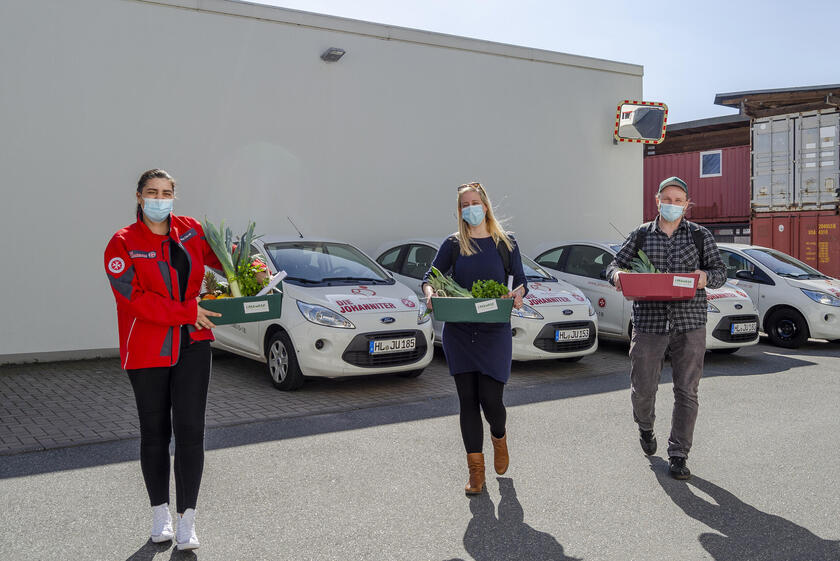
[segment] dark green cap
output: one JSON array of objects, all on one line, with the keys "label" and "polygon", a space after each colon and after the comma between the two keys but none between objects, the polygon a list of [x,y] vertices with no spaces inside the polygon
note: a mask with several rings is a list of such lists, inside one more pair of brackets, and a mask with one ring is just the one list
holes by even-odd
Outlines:
[{"label": "dark green cap", "polygon": [[686,182],[676,176],[672,176],[662,181],[659,185],[658,194],[662,192],[665,188],[671,186],[675,186],[679,187],[685,191],[686,195],[688,195],[688,191]]}]

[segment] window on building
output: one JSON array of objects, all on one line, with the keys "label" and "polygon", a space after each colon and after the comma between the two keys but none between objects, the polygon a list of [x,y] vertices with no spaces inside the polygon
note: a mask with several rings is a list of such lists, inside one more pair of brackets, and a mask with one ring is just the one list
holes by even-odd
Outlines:
[{"label": "window on building", "polygon": [[718,177],[722,175],[722,158],[720,149],[715,151],[701,152],[700,155],[700,177]]}]

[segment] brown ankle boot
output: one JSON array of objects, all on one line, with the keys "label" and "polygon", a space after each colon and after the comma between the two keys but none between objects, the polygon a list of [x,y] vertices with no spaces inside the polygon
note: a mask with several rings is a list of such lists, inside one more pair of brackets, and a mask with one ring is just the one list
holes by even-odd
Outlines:
[{"label": "brown ankle boot", "polygon": [[496,438],[491,435],[491,438],[494,450],[494,467],[497,474],[502,475],[507,471],[509,463],[509,455],[506,442],[506,434],[500,438]]},{"label": "brown ankle boot", "polygon": [[481,493],[484,487],[485,481],[485,469],[483,453],[468,453],[467,458],[469,473],[469,480],[465,488],[466,495],[476,495]]}]

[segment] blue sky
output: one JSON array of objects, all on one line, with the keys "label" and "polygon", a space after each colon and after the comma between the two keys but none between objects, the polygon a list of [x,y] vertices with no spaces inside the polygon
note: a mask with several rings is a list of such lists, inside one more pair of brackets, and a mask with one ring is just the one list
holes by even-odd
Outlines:
[{"label": "blue sky", "polygon": [[812,0],[808,2],[763,1],[649,2],[630,7],[631,2],[604,1],[576,2],[537,0],[257,0],[261,3],[314,12],[388,24],[644,65],[644,99],[664,102],[669,105],[671,123],[735,113],[731,110],[713,104],[715,94],[749,90],[832,84],[840,84],[840,58],[837,54],[840,0]]}]

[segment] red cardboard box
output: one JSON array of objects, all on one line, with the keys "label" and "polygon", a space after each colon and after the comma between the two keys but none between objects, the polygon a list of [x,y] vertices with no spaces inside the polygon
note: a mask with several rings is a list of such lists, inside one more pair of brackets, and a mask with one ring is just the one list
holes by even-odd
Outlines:
[{"label": "red cardboard box", "polygon": [[695,295],[700,274],[694,273],[641,273],[621,272],[620,277],[622,291],[625,297],[631,300],[652,301],[691,300]]}]

